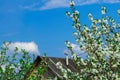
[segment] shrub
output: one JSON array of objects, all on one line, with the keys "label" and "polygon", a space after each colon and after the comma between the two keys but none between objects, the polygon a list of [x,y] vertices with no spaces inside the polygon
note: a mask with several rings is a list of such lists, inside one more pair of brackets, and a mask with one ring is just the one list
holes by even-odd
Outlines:
[{"label": "shrub", "polygon": [[[35,55],[30,55],[29,52],[25,51],[27,50],[21,49],[21,57],[20,54],[18,51],[18,48],[17,47],[15,48],[13,53],[10,53],[9,46],[11,44],[10,42],[8,43],[4,42],[0,50],[0,80],[25,80],[23,79],[32,80],[41,80],[42,76],[43,76],[45,71],[43,70],[46,70],[47,65],[45,63],[44,65],[44,60],[43,60],[38,68],[36,68],[37,72],[36,72],[31,75],[32,74],[28,74],[28,70],[29,71],[34,68],[35,68],[33,61],[35,60]],[[35,74],[35,76],[32,75]]]}]

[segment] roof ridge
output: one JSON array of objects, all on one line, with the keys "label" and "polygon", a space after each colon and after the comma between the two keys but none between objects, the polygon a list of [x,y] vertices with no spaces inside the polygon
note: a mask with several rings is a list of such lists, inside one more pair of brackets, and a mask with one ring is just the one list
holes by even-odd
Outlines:
[{"label": "roof ridge", "polygon": [[[54,72],[54,68],[53,70],[50,65],[48,65],[49,67],[54,73],[55,74],[61,79],[63,79],[63,78],[60,74],[59,76],[59,72],[58,74],[55,70]],[[56,68],[56,65],[53,60],[49,58],[49,59],[55,66]]]},{"label": "roof ridge", "polygon": [[[47,58],[56,58],[61,59],[65,59],[67,58],[58,57],[53,57],[49,56],[51,57],[48,56]],[[43,58],[45,56],[37,56]],[[68,59],[72,60],[72,58],[68,58]]]}]

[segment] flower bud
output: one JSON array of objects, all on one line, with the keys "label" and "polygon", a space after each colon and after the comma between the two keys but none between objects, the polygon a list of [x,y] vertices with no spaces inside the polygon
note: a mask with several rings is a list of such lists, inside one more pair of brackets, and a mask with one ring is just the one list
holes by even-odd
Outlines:
[{"label": "flower bud", "polygon": [[70,4],[70,6],[74,6],[75,5],[74,1],[71,1]]},{"label": "flower bud", "polygon": [[119,16],[120,16],[120,9],[117,10],[119,11],[117,11]]},{"label": "flower bud", "polygon": [[102,9],[101,13],[104,14],[106,14],[107,10],[106,12],[106,7],[103,6]]},{"label": "flower bud", "polygon": [[70,12],[67,11],[66,14],[68,17],[70,14]]}]

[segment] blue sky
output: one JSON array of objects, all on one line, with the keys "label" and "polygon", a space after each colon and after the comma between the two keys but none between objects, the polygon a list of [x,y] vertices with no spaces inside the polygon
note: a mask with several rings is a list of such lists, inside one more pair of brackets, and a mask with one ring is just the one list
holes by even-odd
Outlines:
[{"label": "blue sky", "polygon": [[[75,42],[73,34],[72,34],[74,30],[71,25],[72,25],[72,21],[65,15],[66,10],[70,10],[69,5],[69,0],[24,0],[0,0],[0,43],[1,45],[3,41],[12,41],[13,43],[13,45],[17,45],[18,47],[22,45],[23,48],[25,44],[26,45],[28,45],[28,47],[26,46],[25,49],[29,48],[28,51],[30,51],[34,53],[39,52],[42,56],[44,52],[46,52],[48,56],[64,57],[64,51],[66,51],[66,47],[64,43],[67,39],[68,40],[74,44],[75,44]],[[88,13],[91,12],[95,18],[100,18],[101,16],[101,6],[103,5],[107,7],[108,11],[108,15],[110,15],[116,19],[116,21],[118,20],[117,9],[120,8],[120,1],[118,0],[76,0],[77,6],[76,8],[80,11],[80,16],[81,14],[80,20],[82,24],[85,24],[90,25],[90,22],[87,16]]]}]

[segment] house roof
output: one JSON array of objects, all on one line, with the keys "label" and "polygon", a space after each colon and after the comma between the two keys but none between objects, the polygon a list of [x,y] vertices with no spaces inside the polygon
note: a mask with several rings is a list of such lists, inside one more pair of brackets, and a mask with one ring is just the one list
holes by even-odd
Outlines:
[{"label": "house roof", "polygon": [[[56,67],[56,63],[59,62],[61,62],[64,69],[70,68],[69,69],[73,72],[77,72],[77,69],[75,64],[72,59],[68,59],[69,63],[70,64],[66,65],[66,59],[64,58],[50,57],[46,57],[45,62],[47,62],[48,65],[46,75],[45,73],[45,77],[55,77],[56,76],[61,79],[63,78],[61,74],[60,75],[60,70]],[[41,56],[37,56],[36,60],[34,61],[34,65],[35,67],[39,67],[40,63],[40,62],[45,58]],[[31,70],[29,73],[30,75]]]}]

